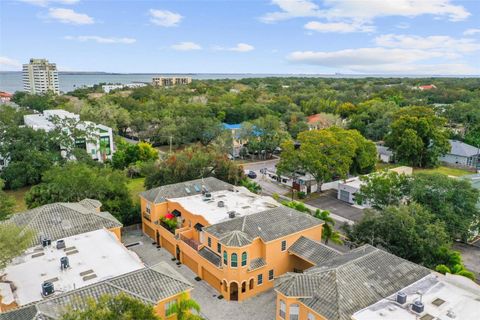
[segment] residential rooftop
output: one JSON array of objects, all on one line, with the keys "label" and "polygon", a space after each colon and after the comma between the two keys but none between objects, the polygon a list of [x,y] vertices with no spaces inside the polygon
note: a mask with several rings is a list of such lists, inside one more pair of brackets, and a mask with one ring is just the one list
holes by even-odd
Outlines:
[{"label": "residential rooftop", "polygon": [[67,306],[72,306],[77,309],[81,309],[86,306],[87,298],[91,298],[98,299],[101,295],[108,294],[115,295],[123,293],[140,300],[145,303],[150,305],[154,305],[162,300],[193,288],[191,284],[175,270],[166,263],[162,262],[148,268],[143,268],[115,277],[108,279],[65,293],[60,294],[33,304],[0,314],[0,320],[25,320],[48,319],[60,319],[62,314]]},{"label": "residential rooftop", "polygon": [[301,236],[297,241],[288,248],[288,252],[297,256],[315,265],[320,265],[335,257],[336,257],[342,254],[338,251],[327,246],[320,242],[315,241],[311,239]]},{"label": "residential rooftop", "polygon": [[140,193],[140,196],[153,203],[160,203],[164,202],[168,199],[185,197],[202,194],[202,192],[212,192],[224,190],[233,190],[234,186],[213,177],[205,178],[178,183],[166,185],[151,189]]},{"label": "residential rooftop", "polygon": [[256,238],[260,238],[265,242],[267,242],[323,224],[323,221],[312,216],[284,206],[274,208],[244,216],[227,220],[204,228],[205,231],[217,237],[222,244],[227,246],[240,247],[249,244]]},{"label": "residential rooftop", "polygon": [[[57,203],[49,204],[16,214],[4,223],[12,223],[18,226],[32,229],[37,233],[38,239],[42,236],[48,237],[52,240],[55,240],[83,233],[106,228],[108,229],[123,226],[120,222],[108,212],[99,212],[101,204],[99,201],[91,199],[85,199],[76,203]],[[34,244],[38,243],[37,239]]]},{"label": "residential rooftop", "polygon": [[476,155],[480,155],[480,148],[470,145],[460,141],[454,140],[449,140],[450,146],[451,148],[449,154],[466,157],[471,157]]},{"label": "residential rooftop", "polygon": [[269,209],[278,207],[280,204],[270,197],[257,195],[249,191],[243,187],[235,187],[233,191],[225,190],[210,192],[208,198],[201,194],[196,194],[191,196],[176,198],[169,198],[170,201],[179,203],[185,209],[197,215],[201,215],[212,225],[224,221],[229,220],[229,214],[241,217]]},{"label": "residential rooftop", "polygon": [[[396,302],[396,293],[384,299],[357,312],[353,315],[352,319],[357,320],[395,320],[399,319],[406,320],[446,319],[465,320],[475,319],[479,317],[480,303],[480,287],[471,281],[461,276],[448,274],[444,276],[439,274],[432,274],[427,276],[407,287],[402,289],[401,292],[407,295],[406,302],[402,304]],[[423,312],[418,313],[412,310],[411,305],[416,301],[421,301],[424,307]]]},{"label": "residential rooftop", "polygon": [[345,254],[334,257],[318,266],[308,269],[303,273],[288,273],[278,278],[275,286],[276,290],[287,296],[298,297],[302,303],[327,319],[332,320],[350,320],[354,313],[390,295],[430,274],[430,270],[369,245],[365,245]]},{"label": "residential rooftop", "polygon": [[[113,233],[104,229],[102,229],[68,237],[62,239],[65,245],[58,249],[60,242],[54,242],[49,246],[44,247],[40,245],[29,249],[22,255],[14,259],[3,271],[5,275],[2,279],[0,293],[4,298],[2,302],[7,305],[13,301],[5,301],[5,297],[15,301],[19,305],[23,305],[43,299],[41,286],[46,281],[53,282],[55,292],[66,292],[83,287],[116,276],[144,268],[143,264],[138,256],[134,252],[130,251],[121,244]],[[62,257],[68,257],[69,267],[62,270],[60,261]]]}]

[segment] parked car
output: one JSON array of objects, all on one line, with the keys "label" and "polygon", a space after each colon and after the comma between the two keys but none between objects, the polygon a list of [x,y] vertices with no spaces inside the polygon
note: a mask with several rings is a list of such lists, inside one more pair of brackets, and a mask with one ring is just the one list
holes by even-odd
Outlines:
[{"label": "parked car", "polygon": [[254,179],[257,177],[257,174],[253,171],[250,170],[247,175],[249,178]]}]

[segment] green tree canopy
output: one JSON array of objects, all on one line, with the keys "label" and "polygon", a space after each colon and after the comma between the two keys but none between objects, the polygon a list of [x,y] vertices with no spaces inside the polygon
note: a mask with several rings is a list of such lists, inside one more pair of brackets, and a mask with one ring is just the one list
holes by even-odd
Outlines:
[{"label": "green tree canopy", "polygon": [[445,224],[436,219],[434,215],[420,205],[415,203],[407,205],[391,206],[385,208],[379,212],[371,210],[366,210],[364,217],[347,232],[350,240],[357,244],[361,244],[368,243],[375,246],[379,246],[396,255],[416,263],[432,268],[441,263],[445,258],[445,249],[450,247],[450,238],[445,228]]},{"label": "green tree canopy", "polygon": [[150,189],[159,186],[213,176],[221,180],[234,184],[238,184],[243,179],[244,175],[242,168],[231,161],[223,154],[219,153],[213,148],[194,146],[172,154],[155,164],[154,167],[149,169],[145,182],[145,188]]},{"label": "green tree canopy", "polygon": [[13,209],[15,205],[15,201],[13,197],[8,196],[3,190],[4,186],[4,182],[0,178],[0,221],[7,219],[13,212]]},{"label": "green tree canopy", "polygon": [[85,305],[79,308],[77,307],[70,306],[62,316],[61,320],[135,320],[139,319],[146,320],[158,320],[162,319],[155,313],[153,306],[144,303],[138,299],[124,293],[121,293],[115,296],[109,295],[103,295],[99,297],[98,301],[93,298],[87,298]]},{"label": "green tree canopy", "polygon": [[63,167],[59,166],[55,166],[44,173],[41,183],[31,188],[26,194],[25,199],[28,207],[32,208],[46,204],[57,202],[76,202],[86,198],[92,198],[101,201],[103,205],[102,209],[111,213],[124,224],[128,225],[138,221],[138,212],[135,212],[127,187],[127,179],[121,172],[115,171],[110,168],[92,167],[82,163],[76,163],[72,162],[67,164]]},{"label": "green tree canopy", "polygon": [[167,316],[176,315],[176,320],[203,320],[204,318],[199,315],[200,311],[200,307],[196,301],[188,297],[187,293],[182,293],[179,299],[174,303],[170,305],[166,312]]},{"label": "green tree canopy", "polygon": [[391,125],[391,130],[384,140],[386,144],[393,152],[397,160],[412,166],[419,167],[431,167],[437,165],[440,156],[450,151],[450,146],[448,140],[448,133],[444,127],[446,123],[445,119],[435,115],[432,109],[425,107],[410,107],[399,110],[395,115],[395,119]]},{"label": "green tree canopy", "polygon": [[35,234],[32,230],[21,228],[8,222],[4,223],[0,222],[0,270],[6,267],[11,260],[24,252],[31,245],[33,238]]}]

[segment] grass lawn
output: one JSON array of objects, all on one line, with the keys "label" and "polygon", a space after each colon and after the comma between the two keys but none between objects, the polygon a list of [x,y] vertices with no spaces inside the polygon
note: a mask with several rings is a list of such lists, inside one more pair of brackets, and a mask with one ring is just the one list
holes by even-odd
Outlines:
[{"label": "grass lawn", "polygon": [[137,202],[139,202],[139,198],[138,194],[143,191],[145,190],[144,185],[145,178],[143,177],[141,178],[129,179],[129,181],[127,187],[131,196],[132,200],[136,203]]},{"label": "grass lawn", "polygon": [[25,187],[17,190],[5,190],[6,194],[13,197],[15,200],[16,204],[14,208],[14,212],[21,212],[27,210],[27,207],[24,198],[25,194],[29,191],[31,187]]},{"label": "grass lawn", "polygon": [[414,173],[422,172],[433,173],[441,173],[449,176],[453,176],[458,177],[460,176],[472,174],[470,171],[461,169],[448,167],[444,166],[439,166],[439,167],[431,169],[427,169],[417,168],[414,169]]}]

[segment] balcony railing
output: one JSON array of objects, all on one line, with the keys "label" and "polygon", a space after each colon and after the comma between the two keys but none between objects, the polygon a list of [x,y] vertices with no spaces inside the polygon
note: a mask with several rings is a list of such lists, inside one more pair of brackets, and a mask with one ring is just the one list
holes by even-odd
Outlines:
[{"label": "balcony railing", "polygon": [[183,235],[180,235],[180,239],[195,250],[198,251],[201,245],[202,244],[198,242],[193,239],[191,239]]},{"label": "balcony railing", "polygon": [[151,222],[151,218],[150,214],[149,214],[145,212],[144,211],[143,216],[146,220]]},{"label": "balcony railing", "polygon": [[162,227],[171,233],[175,235],[175,230],[173,230],[165,223],[161,220],[157,220],[156,222],[155,220],[155,224],[162,226]]}]

